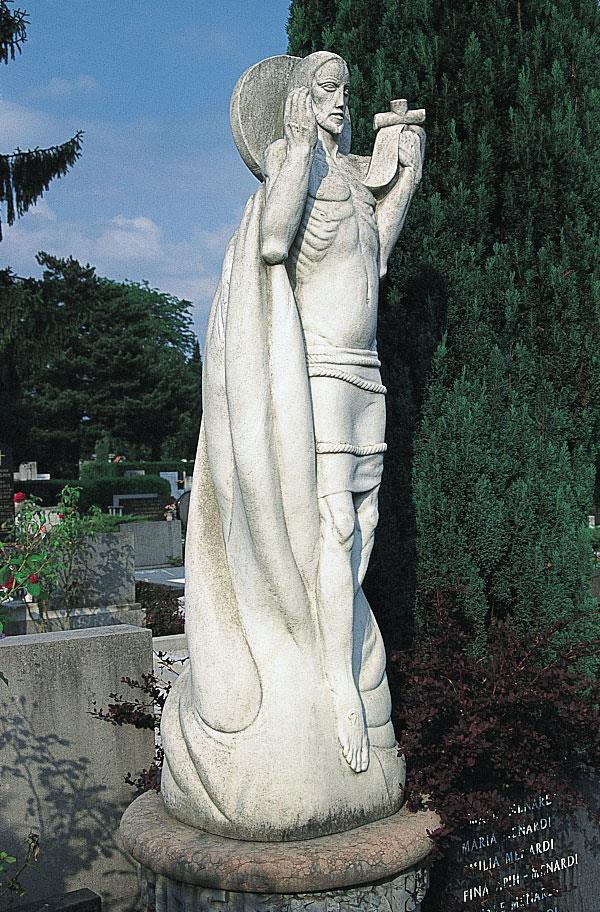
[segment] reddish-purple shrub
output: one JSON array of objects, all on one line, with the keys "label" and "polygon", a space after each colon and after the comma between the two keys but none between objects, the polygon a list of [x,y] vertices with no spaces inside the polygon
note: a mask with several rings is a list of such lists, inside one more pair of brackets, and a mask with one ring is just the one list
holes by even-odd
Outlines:
[{"label": "reddish-purple shrub", "polygon": [[[456,606],[458,599],[433,595],[427,612],[430,622],[412,652],[391,654],[389,671],[401,749],[407,760],[407,802],[414,810],[425,802],[437,809],[443,824],[436,835],[447,864],[456,854],[455,850],[468,821],[494,819],[499,830],[508,825],[509,806],[517,798],[549,793],[557,806],[571,807],[585,803],[580,787],[581,775],[600,767],[600,681],[583,670],[591,668],[599,656],[600,638],[581,643],[568,642],[567,629],[574,621],[557,623],[528,637],[516,635],[508,622],[492,626],[486,654],[474,655],[472,634]],[[451,898],[438,892],[432,909],[453,909]]]},{"label": "reddish-purple shrub", "polygon": [[[94,709],[91,713],[95,718],[116,726],[131,725],[140,729],[150,729],[158,733],[160,726],[161,715],[168,694],[172,686],[171,681],[162,680],[159,674],[152,673],[143,675],[141,681],[125,677],[120,680],[140,695],[129,699],[124,698],[121,694],[112,693],[108,696],[113,702],[108,704],[107,708]],[[149,768],[136,774],[128,773],[124,781],[135,787],[138,794],[150,790],[159,791],[164,752],[157,739],[154,758]],[[172,671],[176,665],[181,664],[181,660],[174,660],[164,653],[157,653],[160,668]]]}]

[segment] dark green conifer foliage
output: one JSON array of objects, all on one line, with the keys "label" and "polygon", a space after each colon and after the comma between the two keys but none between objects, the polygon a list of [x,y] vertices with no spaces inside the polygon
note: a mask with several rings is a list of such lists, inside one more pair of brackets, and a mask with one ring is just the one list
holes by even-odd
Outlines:
[{"label": "dark green conifer foliage", "polygon": [[343,55],[351,67],[354,147],[365,154],[372,147],[372,113],[387,109],[391,98],[407,97],[412,107],[426,107],[428,146],[425,173],[394,256],[382,302],[379,341],[388,389],[388,451],[381,506],[382,519],[368,582],[369,595],[394,645],[401,621],[414,599],[415,565],[418,589],[451,588],[460,580],[464,607],[482,644],[490,618],[510,615],[521,629],[591,606],[588,551],[582,527],[591,505],[599,424],[600,376],[597,257],[600,156],[598,5],[595,0],[510,0],[337,0],[317,15],[311,2],[292,0],[289,25],[290,53],[304,55],[325,46]]},{"label": "dark green conifer foliage", "polygon": [[[12,225],[17,217],[22,216],[48,189],[51,181],[64,175],[80,156],[83,133],[79,132],[64,144],[45,149],[23,150],[18,149],[12,154],[0,154],[0,203],[5,205],[7,224]],[[27,18],[23,10],[13,8],[11,0],[0,0],[0,62],[7,63],[15,58],[16,53],[21,51],[21,46],[26,39]],[[0,241],[2,236],[0,220]]]}]

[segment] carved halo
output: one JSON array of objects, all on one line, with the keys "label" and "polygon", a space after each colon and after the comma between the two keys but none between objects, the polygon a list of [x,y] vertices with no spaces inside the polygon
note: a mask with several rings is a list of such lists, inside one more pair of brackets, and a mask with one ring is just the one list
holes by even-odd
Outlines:
[{"label": "carved halo", "polygon": [[[245,71],[235,85],[230,104],[230,124],[236,146],[245,164],[260,181],[264,180],[263,167],[264,153],[271,143],[283,137],[283,117],[285,103],[294,71],[302,61],[305,69],[309,58],[279,55],[262,60]],[[347,153],[350,149],[351,131],[350,116],[348,110],[339,144],[340,151]],[[331,55],[325,52],[318,52],[309,56],[315,59],[316,69]]]}]

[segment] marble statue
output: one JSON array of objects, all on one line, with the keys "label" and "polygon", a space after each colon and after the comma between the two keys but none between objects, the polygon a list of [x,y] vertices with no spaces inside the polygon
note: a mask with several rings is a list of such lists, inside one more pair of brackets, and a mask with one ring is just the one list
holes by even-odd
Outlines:
[{"label": "marble statue", "polygon": [[302,59],[283,55],[260,62],[240,77],[231,104],[232,131],[241,156],[262,183],[245,208],[242,221],[228,247],[208,326],[203,381],[203,416],[189,512],[186,566],[186,629],[191,661],[168,697],[161,731],[165,753],[162,792],[169,813],[191,826],[238,839],[273,841],[299,839],[343,831],[394,814],[401,805],[405,771],[393,731],[383,641],[362,589],[378,519],[378,496],[385,449],[385,394],[376,347],[378,288],[421,176],[425,144],[424,111],[410,111],[403,99],[375,118],[376,139],[372,157],[350,155],[349,75],[346,63],[334,53],[319,52]]}]

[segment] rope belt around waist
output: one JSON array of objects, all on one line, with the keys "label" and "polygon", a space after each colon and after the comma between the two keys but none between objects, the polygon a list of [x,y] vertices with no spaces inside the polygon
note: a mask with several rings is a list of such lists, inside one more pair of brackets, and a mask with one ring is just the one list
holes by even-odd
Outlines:
[{"label": "rope belt around waist", "polygon": [[309,377],[328,377],[344,381],[366,391],[385,395],[388,389],[382,384],[342,370],[322,364],[315,364],[308,362],[308,373]]},{"label": "rope belt around waist", "polygon": [[328,442],[316,441],[316,450],[317,454],[335,453],[346,453],[358,456],[363,456],[374,455],[386,452],[387,448],[387,443],[381,443],[364,446],[360,446],[348,443],[336,442]]},{"label": "rope belt around waist", "polygon": [[337,348],[326,346],[316,346],[312,345],[307,347],[306,356],[309,365],[318,364],[323,364],[329,366],[361,366],[375,368],[379,368],[381,365],[377,352],[372,350]]}]

